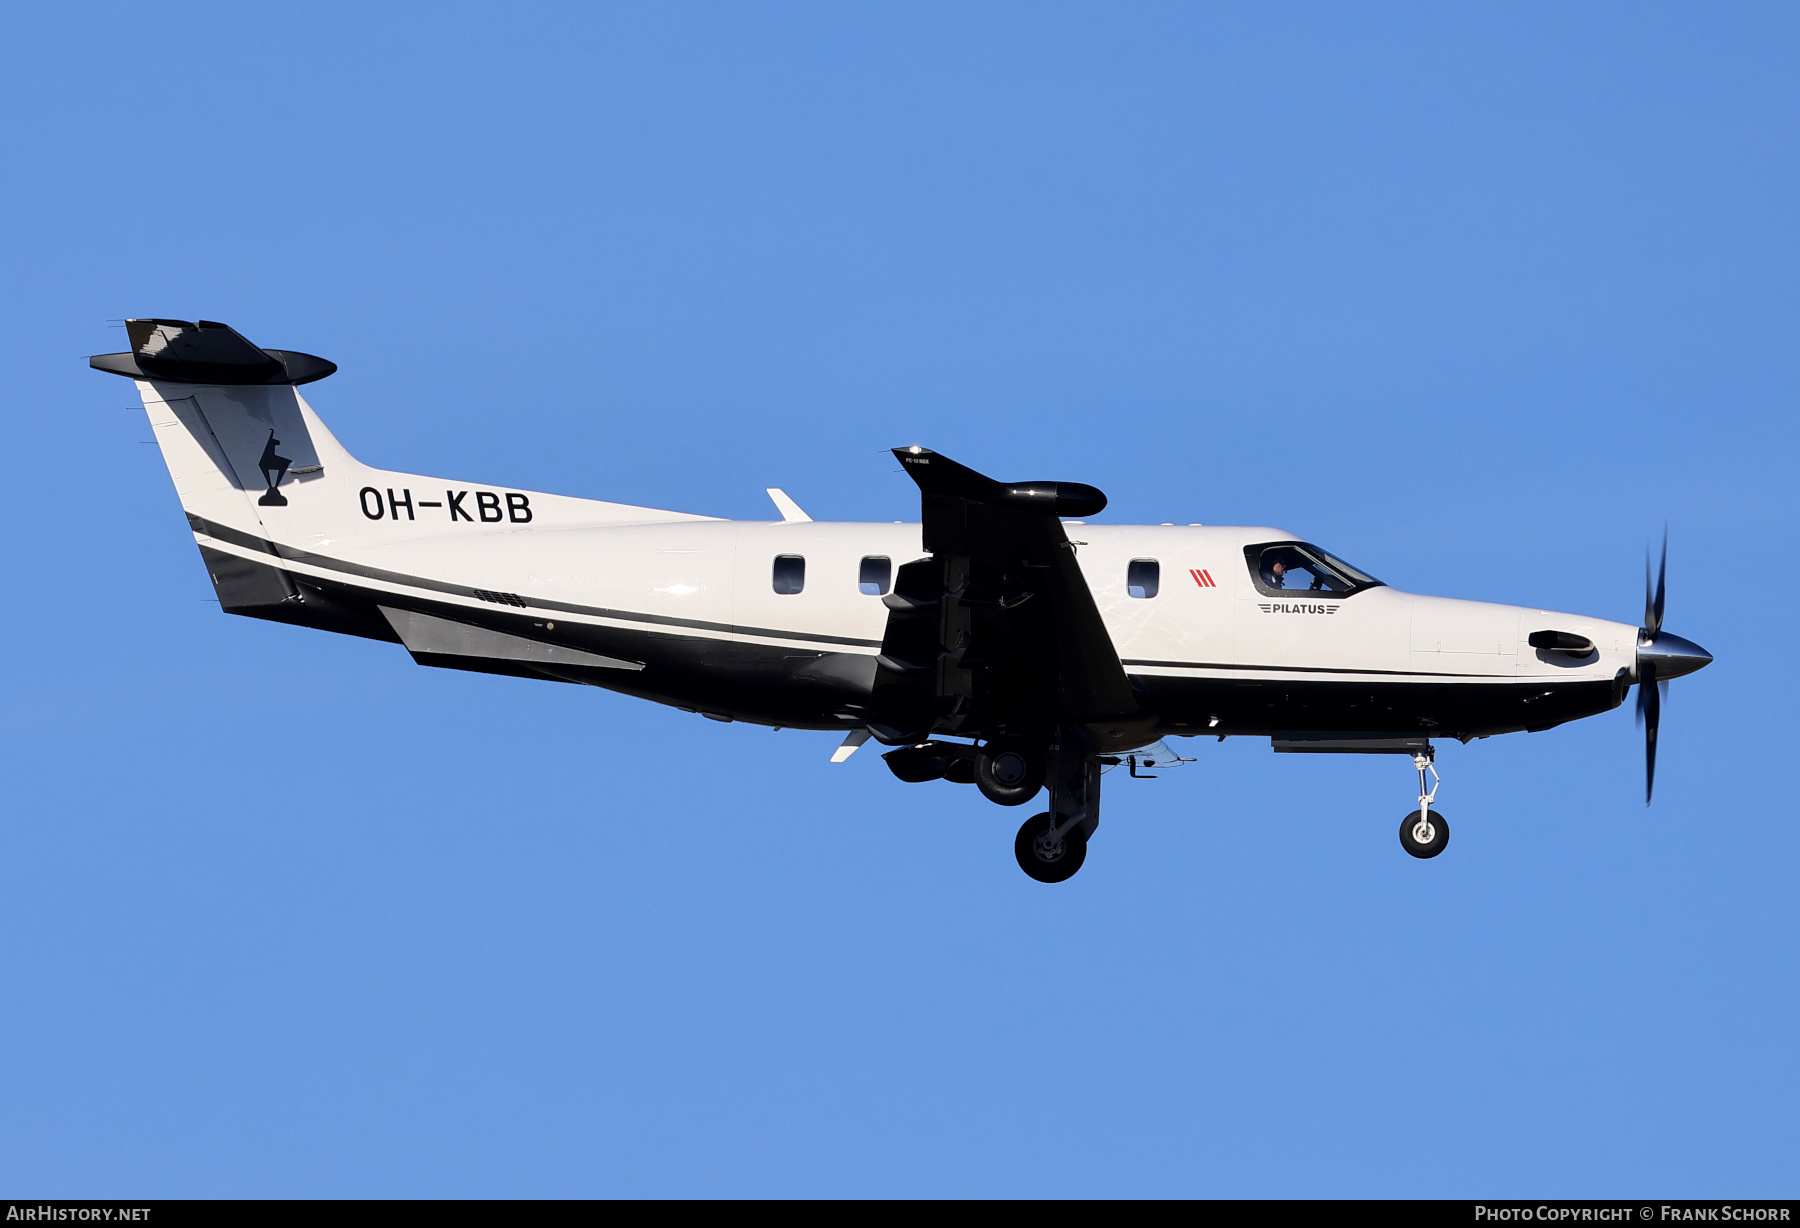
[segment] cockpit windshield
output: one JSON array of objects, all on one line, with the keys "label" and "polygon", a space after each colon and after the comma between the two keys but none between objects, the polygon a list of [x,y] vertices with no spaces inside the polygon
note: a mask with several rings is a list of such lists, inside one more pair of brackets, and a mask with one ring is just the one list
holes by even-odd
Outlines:
[{"label": "cockpit windshield", "polygon": [[1380,586],[1381,582],[1315,546],[1300,541],[1249,546],[1245,551],[1256,586],[1266,594],[1298,592],[1326,593],[1341,596],[1347,596],[1371,587]]}]

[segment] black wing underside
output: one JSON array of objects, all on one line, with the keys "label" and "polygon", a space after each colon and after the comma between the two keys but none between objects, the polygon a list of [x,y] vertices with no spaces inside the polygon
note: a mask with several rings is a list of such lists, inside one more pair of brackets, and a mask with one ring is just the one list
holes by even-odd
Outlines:
[{"label": "black wing underside", "polygon": [[876,736],[895,745],[941,733],[975,737],[1009,736],[1047,743],[1061,727],[1135,722],[1145,716],[1122,667],[1059,517],[1093,515],[1105,507],[1106,497],[1092,486],[1070,483],[1000,483],[928,450],[908,447],[894,452],[922,491],[923,545],[932,557],[901,566],[887,604],[890,610],[873,698]]}]

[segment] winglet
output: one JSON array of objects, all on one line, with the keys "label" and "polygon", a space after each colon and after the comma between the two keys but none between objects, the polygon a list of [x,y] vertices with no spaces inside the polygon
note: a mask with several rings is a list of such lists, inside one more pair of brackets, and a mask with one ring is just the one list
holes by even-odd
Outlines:
[{"label": "winglet", "polygon": [[785,492],[778,488],[767,488],[766,492],[781,513],[784,523],[809,523],[813,520]]},{"label": "winglet", "polygon": [[1066,482],[1040,482],[1002,483],[921,446],[891,449],[924,494],[961,499],[1022,511],[1068,517],[1096,515],[1108,505],[1105,494],[1089,484]]}]

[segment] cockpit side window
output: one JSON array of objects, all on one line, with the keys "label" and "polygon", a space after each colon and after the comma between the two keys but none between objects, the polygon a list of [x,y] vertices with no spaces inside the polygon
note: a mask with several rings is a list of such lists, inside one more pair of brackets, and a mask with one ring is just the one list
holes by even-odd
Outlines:
[{"label": "cockpit side window", "polygon": [[1381,582],[1315,546],[1300,542],[1262,544],[1246,547],[1245,552],[1255,586],[1266,595],[1309,593],[1346,597],[1369,588],[1381,586]]}]

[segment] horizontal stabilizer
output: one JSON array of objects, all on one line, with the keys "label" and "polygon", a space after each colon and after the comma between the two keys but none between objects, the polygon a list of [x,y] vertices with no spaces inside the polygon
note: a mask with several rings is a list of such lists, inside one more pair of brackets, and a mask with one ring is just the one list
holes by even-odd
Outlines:
[{"label": "horizontal stabilizer", "polygon": [[132,378],[206,385],[242,386],[303,384],[325,378],[338,370],[335,364],[316,356],[290,351],[257,348],[228,325],[211,321],[192,322],[160,319],[132,319],[125,322],[132,347],[129,352],[91,356],[91,368]]}]

